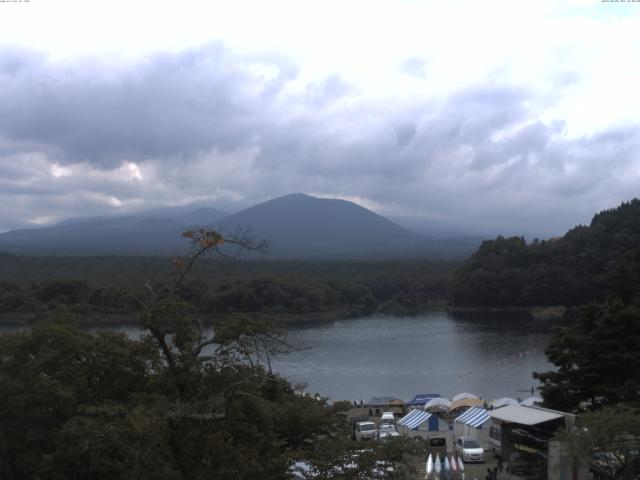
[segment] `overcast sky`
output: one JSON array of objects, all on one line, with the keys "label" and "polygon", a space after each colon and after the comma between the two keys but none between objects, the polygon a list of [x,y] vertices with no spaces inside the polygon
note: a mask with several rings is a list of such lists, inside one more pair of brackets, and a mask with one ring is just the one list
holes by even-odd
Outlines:
[{"label": "overcast sky", "polygon": [[610,3],[599,0],[545,1],[300,1],[100,1],[32,0],[28,2],[0,2],[0,231],[55,222],[62,218],[113,213],[198,202],[230,211],[291,192],[349,199],[411,225],[434,225],[472,233],[556,235],[579,223],[588,222],[594,212],[640,195],[640,3]]}]

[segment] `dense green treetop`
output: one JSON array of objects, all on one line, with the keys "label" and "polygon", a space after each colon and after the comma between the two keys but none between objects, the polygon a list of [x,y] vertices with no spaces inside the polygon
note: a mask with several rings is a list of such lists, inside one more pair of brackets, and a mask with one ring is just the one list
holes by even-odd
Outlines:
[{"label": "dense green treetop", "polygon": [[[197,311],[180,291],[197,258],[230,241],[211,231],[190,232],[196,250],[178,264],[172,280],[162,285],[146,284],[141,291],[119,288],[119,293],[130,300],[144,333],[141,339],[131,339],[120,333],[83,331],[77,327],[78,316],[64,311],[21,332],[0,335],[0,478],[9,480],[136,479],[172,480],[213,479],[286,479],[296,462],[306,466],[302,473],[308,478],[369,478],[379,462],[396,462],[414,446],[407,442],[374,445],[367,454],[357,454],[358,447],[349,438],[346,420],[340,413],[342,406],[329,407],[323,398],[300,395],[292,385],[271,371],[270,358],[273,352],[288,348],[283,331],[262,319],[243,314],[228,315],[212,328],[204,326]],[[42,288],[42,296],[74,295],[79,286],[73,282]],[[399,465],[388,478],[409,478],[416,473]],[[241,239],[241,246],[253,247]]]},{"label": "dense green treetop", "polygon": [[542,384],[540,390],[547,406],[563,410],[575,410],[582,404],[594,408],[603,404],[610,405],[625,403],[640,406],[640,306],[626,306],[619,300],[615,300],[606,305],[591,304],[581,308],[571,326],[562,328],[555,335],[545,351],[550,361],[557,368],[553,371],[533,374]]},{"label": "dense green treetop", "polygon": [[606,407],[600,410],[589,412],[579,416],[575,428],[569,431],[562,429],[557,432],[556,438],[564,442],[570,453],[590,465],[592,471],[598,475],[596,478],[616,480],[637,480],[640,476],[640,411],[635,408],[622,404],[614,407]]},{"label": "dense green treetop", "polygon": [[526,243],[523,237],[499,238],[486,242],[457,270],[451,285],[451,293],[454,304],[464,306],[517,306],[580,305],[595,301],[602,301],[611,296],[617,296],[627,303],[640,298],[640,200],[635,199],[614,209],[603,211],[595,215],[589,226],[577,226],[561,238]]},{"label": "dense green treetop", "polygon": [[152,333],[141,340],[131,340],[118,333],[91,333],[79,330],[66,317],[35,324],[29,332],[0,336],[0,477],[4,479],[110,479],[283,478],[293,458],[304,455],[325,435],[340,435],[342,428],[334,414],[321,401],[297,395],[288,383],[257,363],[254,350],[249,353],[248,346],[267,332],[247,327],[217,334],[214,351],[203,354],[197,352],[197,334],[183,324],[171,329],[173,339],[182,336],[168,347],[173,357],[168,357]]}]

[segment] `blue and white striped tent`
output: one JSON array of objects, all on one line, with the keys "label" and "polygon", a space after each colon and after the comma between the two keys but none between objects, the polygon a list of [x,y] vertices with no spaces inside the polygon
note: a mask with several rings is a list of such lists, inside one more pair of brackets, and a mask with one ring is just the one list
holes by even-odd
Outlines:
[{"label": "blue and white striped tent", "polygon": [[488,411],[486,409],[477,407],[472,407],[454,419],[454,437],[469,436],[476,438],[481,445],[486,442],[491,422],[491,418]]},{"label": "blue and white striped tent", "polygon": [[481,428],[483,424],[489,420],[490,418],[488,411],[483,408],[473,407],[466,411],[462,414],[455,418],[455,421],[463,423],[475,428]]},{"label": "blue and white striped tent", "polygon": [[414,409],[398,421],[398,425],[408,430],[415,430],[438,431],[439,427],[439,422],[438,417],[422,410]]}]

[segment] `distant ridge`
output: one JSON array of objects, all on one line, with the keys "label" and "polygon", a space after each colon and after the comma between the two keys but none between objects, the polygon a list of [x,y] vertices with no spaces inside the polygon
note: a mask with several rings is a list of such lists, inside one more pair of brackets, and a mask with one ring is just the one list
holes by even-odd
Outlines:
[{"label": "distant ridge", "polygon": [[14,253],[45,255],[92,255],[115,254],[148,255],[173,255],[184,251],[189,246],[181,236],[182,231],[195,225],[212,225],[225,214],[212,208],[200,208],[189,210],[179,207],[177,208],[156,209],[124,216],[77,218],[62,220],[52,227],[15,230],[0,234],[0,249]]},{"label": "distant ridge", "polygon": [[217,210],[206,207],[191,208],[183,207],[150,210],[127,216],[80,218],[64,220],[51,227],[11,231],[0,235],[0,249],[13,253],[44,255],[96,255],[113,254],[136,255],[174,255],[184,253],[189,245],[181,236],[182,231],[197,225],[210,226],[229,234],[240,228],[250,228],[256,238],[269,238],[270,244],[268,252],[269,258],[288,259],[319,258],[356,259],[403,258],[421,256],[444,258],[461,257],[470,253],[479,245],[479,240],[466,238],[454,239],[431,238],[410,231],[380,215],[350,201],[319,198],[300,193],[296,193],[269,200],[228,216]]}]

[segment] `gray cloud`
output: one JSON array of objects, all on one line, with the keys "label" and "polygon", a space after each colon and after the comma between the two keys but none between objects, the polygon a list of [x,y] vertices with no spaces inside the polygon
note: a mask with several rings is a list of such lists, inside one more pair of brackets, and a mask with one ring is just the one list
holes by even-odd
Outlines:
[{"label": "gray cloud", "polygon": [[13,141],[26,141],[50,146],[56,152],[55,159],[66,164],[84,161],[106,168],[118,165],[123,158],[138,160],[153,157],[175,157],[188,156],[213,147],[230,151],[245,143],[247,138],[257,134],[268,112],[261,109],[278,90],[284,80],[292,74],[289,65],[278,64],[278,75],[265,85],[262,92],[253,91],[258,83],[219,45],[215,44],[178,55],[166,54],[156,55],[134,65],[116,67],[88,62],[52,65],[40,56],[26,55],[21,63],[14,61],[14,51],[2,62],[4,75],[0,76],[0,131]]},{"label": "gray cloud", "polygon": [[[394,213],[425,222],[437,219],[441,224],[472,232],[557,234],[604,208],[635,196],[640,175],[640,129],[636,126],[610,127],[589,136],[568,138],[563,120],[543,123],[538,112],[550,101],[516,85],[477,85],[444,97],[372,101],[336,74],[297,89],[289,88],[298,81],[296,65],[281,56],[236,57],[218,43],[179,53],[154,55],[132,64],[111,64],[88,59],[58,64],[37,53],[13,50],[0,51],[0,202],[8,206],[0,214],[0,229],[84,214],[96,214],[204,200],[220,208],[237,208],[295,190],[366,198],[383,207],[381,213]],[[421,66],[411,61],[405,68]]]},{"label": "gray cloud", "polygon": [[425,72],[426,67],[428,63],[423,59],[412,57],[407,59],[401,64],[400,69],[403,72],[418,78],[424,79],[426,77]]}]

